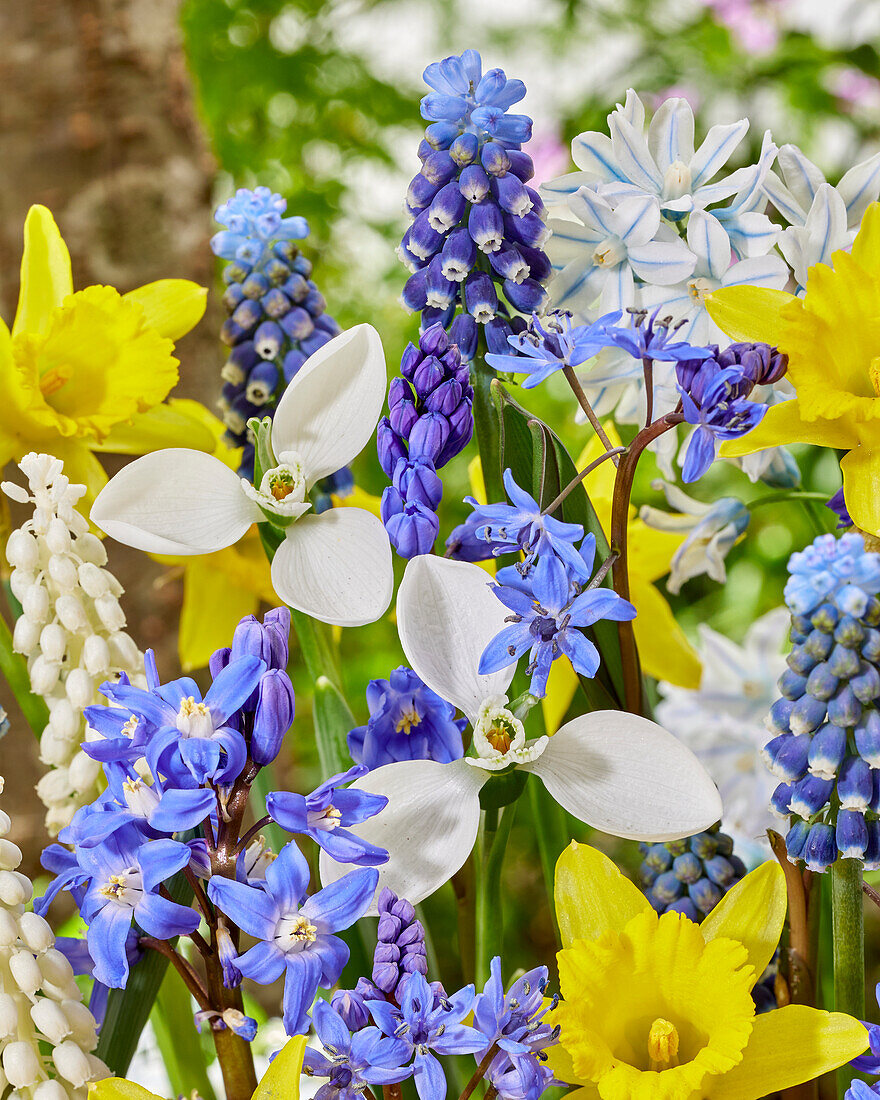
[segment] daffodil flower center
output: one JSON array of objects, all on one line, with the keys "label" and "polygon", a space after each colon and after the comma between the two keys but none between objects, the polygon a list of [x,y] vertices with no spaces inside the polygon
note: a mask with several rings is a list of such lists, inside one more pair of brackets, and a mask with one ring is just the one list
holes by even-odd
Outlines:
[{"label": "daffodil flower center", "polygon": [[420,724],[421,720],[421,716],[416,711],[414,706],[409,709],[403,711],[400,718],[397,722],[395,728],[398,733],[402,733],[409,735],[414,727]]},{"label": "daffodil flower center", "polygon": [[177,718],[177,729],[184,738],[210,738],[214,732],[214,724],[208,707],[202,702],[196,701],[194,697],[190,696],[183,699],[180,705]]},{"label": "daffodil flower center", "polygon": [[692,188],[692,175],[690,166],[677,159],[667,169],[664,175],[663,194],[663,199],[669,201],[680,198],[690,193]]},{"label": "daffodil flower center", "polygon": [[616,236],[612,236],[600,243],[593,252],[593,263],[599,267],[610,268],[618,265],[626,258],[627,250],[621,239]]},{"label": "daffodil flower center", "polygon": [[274,935],[274,941],[277,947],[285,953],[301,951],[309,945],[316,941],[318,930],[302,913],[294,916],[282,917],[277,923]]},{"label": "daffodil flower center", "polygon": [[106,884],[100,888],[99,893],[120,906],[132,908],[136,905],[143,893],[143,882],[140,870],[136,867],[131,867],[119,874],[114,874],[109,876]]},{"label": "daffodil flower center", "polygon": [[663,1018],[657,1018],[652,1024],[649,1031],[647,1043],[651,1071],[661,1071],[678,1066],[679,1034],[674,1024]]}]

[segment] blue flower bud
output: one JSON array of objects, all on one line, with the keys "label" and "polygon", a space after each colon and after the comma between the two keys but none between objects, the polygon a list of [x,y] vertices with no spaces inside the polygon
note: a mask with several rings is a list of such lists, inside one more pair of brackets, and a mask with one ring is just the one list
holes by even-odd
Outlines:
[{"label": "blue flower bud", "polygon": [[468,202],[478,204],[483,202],[489,194],[490,188],[490,180],[483,168],[477,165],[469,165],[463,169],[459,178],[459,185],[462,195]]},{"label": "blue flower bud", "polygon": [[825,701],[831,698],[838,689],[839,681],[838,676],[833,674],[829,663],[821,662],[812,669],[807,680],[806,692],[815,698]]},{"label": "blue flower bud", "polygon": [[839,610],[831,603],[823,603],[811,616],[810,621],[813,627],[827,633],[833,633],[839,618]]},{"label": "blue flower bud", "polygon": [[411,275],[404,285],[401,297],[402,303],[408,310],[415,312],[424,310],[427,305],[427,269],[423,268]]},{"label": "blue flower bud", "polygon": [[521,244],[516,244],[517,249],[529,266],[529,272],[531,277],[543,283],[549,279],[552,273],[552,267],[546,253],[539,249],[532,248]]},{"label": "blue flower bud", "polygon": [[867,809],[873,794],[873,776],[870,767],[866,761],[857,756],[848,756],[841,767],[837,783],[837,793],[842,809],[863,811]]},{"label": "blue flower bud", "polygon": [[463,133],[458,136],[449,147],[449,154],[458,167],[463,168],[474,161],[478,154],[479,148],[479,141],[476,135],[471,133]]},{"label": "blue flower bud", "polygon": [[645,862],[658,873],[668,870],[672,864],[672,856],[667,846],[661,843],[656,843],[647,848],[645,854]]},{"label": "blue flower bud", "polygon": [[270,320],[266,320],[259,325],[254,335],[254,347],[260,357],[265,360],[271,360],[277,358],[284,340],[284,333],[278,322]]},{"label": "blue flower bud", "polygon": [[407,209],[411,215],[415,216],[420,212],[428,208],[440,188],[440,184],[427,178],[420,172],[411,180],[407,190],[405,200]]},{"label": "blue flower bud", "polygon": [[[459,315],[454,319],[450,328],[450,337],[459,348],[463,359],[467,361],[471,361],[476,353],[478,340],[478,329],[476,321],[470,314],[464,313]],[[463,230],[469,239],[469,235]],[[880,631],[877,638],[880,639]]]},{"label": "blue flower bud", "polygon": [[452,415],[447,418],[449,426],[449,434],[436,463],[442,466],[461,451],[471,439],[474,427],[474,423],[471,398],[463,400]]},{"label": "blue flower bud", "polygon": [[427,355],[418,365],[412,374],[412,385],[418,398],[425,399],[444,378],[444,367],[440,360],[434,355]]},{"label": "blue flower bud", "polygon": [[270,283],[268,278],[264,274],[257,272],[253,272],[241,283],[241,288],[243,296],[254,300],[259,300],[270,290]]},{"label": "blue flower bud", "polygon": [[408,245],[411,252],[421,260],[426,261],[439,251],[443,243],[444,237],[434,230],[430,224],[428,211],[422,211],[416,218],[409,230]]},{"label": "blue flower bud", "polygon": [[418,421],[418,414],[416,410],[414,400],[406,399],[390,407],[390,422],[393,429],[404,439],[408,438],[414,426]]},{"label": "blue flower bud", "polygon": [[880,768],[880,714],[873,708],[864,712],[854,731],[855,744],[860,756],[873,768]]},{"label": "blue flower bud", "polygon": [[460,228],[455,230],[447,237],[440,256],[441,270],[445,278],[456,283],[462,282],[476,263],[477,248],[467,228]]},{"label": "blue flower bud", "polygon": [[787,700],[795,701],[805,693],[806,689],[807,679],[803,676],[786,667],[778,682],[778,687],[781,694]]},{"label": "blue flower bud", "polygon": [[547,299],[547,293],[540,283],[530,277],[518,283],[506,278],[503,284],[503,291],[509,302],[517,309],[526,314],[541,311]]},{"label": "blue flower bud", "polygon": [[244,299],[236,308],[231,316],[230,320],[236,324],[244,331],[249,332],[254,329],[259,322],[262,316],[262,310],[259,302],[249,299]]},{"label": "blue flower bud", "polygon": [[880,675],[874,665],[861,661],[858,674],[850,680],[850,686],[857,699],[864,704],[868,704],[880,697]]},{"label": "blue flower bud", "polygon": [[457,182],[449,182],[439,190],[431,203],[429,211],[429,225],[439,233],[447,233],[461,221],[466,209],[466,201],[460,190]]},{"label": "blue flower bud", "polygon": [[809,734],[794,735],[787,733],[776,737],[766,744],[762,751],[762,758],[772,774],[786,781],[793,781],[800,778],[806,773],[811,740]]},{"label": "blue flower bud", "polygon": [[306,297],[309,291],[309,287],[306,279],[302,274],[294,273],[287,278],[282,287],[282,289],[287,297],[294,303],[301,303]]},{"label": "blue flower bud", "polygon": [[406,447],[400,436],[393,428],[388,418],[384,416],[377,427],[377,447],[380,464],[386,476],[390,478],[398,461],[407,457]]},{"label": "blue flower bud", "polygon": [[833,828],[829,825],[822,823],[816,823],[809,827],[809,832],[802,856],[807,867],[814,872],[824,872],[837,859],[837,847]]},{"label": "blue flower bud", "polygon": [[425,285],[425,294],[426,306],[444,309],[456,302],[458,294],[458,283],[448,280],[443,273],[441,256],[435,256],[431,261],[426,270]]},{"label": "blue flower bud", "polygon": [[795,734],[811,733],[821,725],[826,719],[826,713],[830,716],[830,702],[827,710],[825,703],[809,695],[805,695],[793,704],[789,721],[791,732]]},{"label": "blue flower bud", "polygon": [[230,315],[245,296],[241,284],[237,283],[233,283],[228,286],[221,299],[223,306]]},{"label": "blue flower bud", "polygon": [[474,318],[477,323],[485,324],[494,318],[498,305],[497,295],[491,277],[482,272],[474,271],[467,278],[465,283],[464,300],[466,309]]},{"label": "blue flower bud", "polygon": [[542,248],[549,238],[550,231],[541,217],[534,210],[520,218],[507,214],[503,215],[504,229],[504,235],[516,242],[534,248]]},{"label": "blue flower bud", "polygon": [[775,789],[771,797],[770,809],[780,817],[785,817],[790,813],[791,784],[785,783],[781,783]]},{"label": "blue flower bud", "polygon": [[666,907],[665,911],[671,911],[680,913],[695,923],[699,923],[701,919],[701,915],[694,904],[690,897],[685,897],[676,900]]},{"label": "blue flower bud", "polygon": [[266,315],[273,319],[277,319],[285,315],[290,310],[292,303],[280,288],[272,288],[261,300],[261,304]]},{"label": "blue flower bud", "polygon": [[827,658],[832,649],[833,641],[832,637],[825,632],[817,629],[812,629],[803,644],[806,651],[812,656],[818,660],[823,660]]},{"label": "blue flower bud", "polygon": [[409,454],[411,459],[425,462],[436,463],[449,435],[449,421],[440,414],[430,412],[418,417],[409,434]]},{"label": "blue flower bud", "polygon": [[794,861],[803,858],[803,854],[809,837],[810,829],[810,825],[804,821],[797,821],[792,825],[786,837],[786,850],[790,859]]},{"label": "blue flower bud", "polygon": [[501,248],[504,237],[504,227],[501,213],[498,207],[491,201],[487,201],[480,204],[472,206],[468,215],[468,230],[478,249],[485,253],[495,252]]},{"label": "blue flower bud", "polygon": [[506,246],[488,256],[491,267],[505,280],[510,280],[517,284],[527,278],[530,272],[528,264],[523,257],[517,246]]},{"label": "blue flower bud", "polygon": [[532,210],[533,204],[527,190],[519,179],[512,172],[495,179],[492,190],[501,209],[517,217],[523,216]]},{"label": "blue flower bud", "polygon": [[694,904],[701,913],[708,914],[718,904],[722,896],[722,890],[708,878],[704,878],[688,887],[688,895]]},{"label": "blue flower bud", "polygon": [[225,381],[237,384],[244,382],[251,369],[261,360],[254,347],[252,341],[244,341],[231,349],[226,363],[221,371],[221,376]]},{"label": "blue flower bud", "polygon": [[860,646],[865,636],[865,628],[859,620],[849,615],[845,615],[840,620],[834,632],[835,641],[843,646],[854,649]]},{"label": "blue flower bud", "polygon": [[790,719],[796,701],[784,697],[774,702],[765,721],[765,725],[769,732],[779,735],[790,732]]},{"label": "blue flower bud", "polygon": [[812,669],[823,657],[810,653],[803,644],[794,647],[788,655],[786,659],[786,663],[791,670],[802,675],[808,675]]},{"label": "blue flower bud", "polygon": [[280,325],[291,339],[302,340],[309,336],[314,330],[314,322],[312,317],[305,307],[308,302],[307,298],[302,306],[294,306],[280,321]]},{"label": "blue flower bud", "polygon": [[705,862],[705,873],[709,879],[723,890],[732,885],[738,876],[737,866],[730,860],[721,855],[716,855]]},{"label": "blue flower bud", "polygon": [[866,870],[875,870],[880,869],[880,821],[866,821],[866,825],[868,836],[864,858],[864,866]]},{"label": "blue flower bud", "polygon": [[697,882],[702,875],[702,862],[700,858],[692,852],[687,852],[680,856],[676,857],[673,863],[673,870],[677,878],[683,883],[687,884]]},{"label": "blue flower bud", "polygon": [[807,820],[817,813],[828,801],[834,786],[834,781],[821,779],[812,775],[808,775],[792,784],[789,804],[791,812]]},{"label": "blue flower bud", "polygon": [[510,161],[506,149],[497,142],[486,142],[482,147],[480,153],[481,165],[490,176],[503,176],[509,171]]},{"label": "blue flower bud", "polygon": [[418,501],[432,511],[436,511],[442,497],[442,482],[430,463],[420,462],[410,462],[400,458],[395,469],[393,483],[403,499],[409,502]]},{"label": "blue flower bud", "polygon": [[718,847],[717,837],[718,833],[708,832],[702,832],[691,837],[688,842],[691,850],[702,860],[710,859],[715,855]]},{"label": "blue flower bud", "polygon": [[[390,516],[384,522],[391,542],[398,554],[407,559],[426,553],[430,553],[439,532],[439,518],[422,504],[416,502],[405,504],[400,512]],[[392,486],[387,486],[383,494],[383,505],[387,494],[396,492]]]},{"label": "blue flower bud", "polygon": [[849,678],[855,676],[859,670],[859,657],[856,651],[838,644],[835,644],[827,663],[830,670],[834,675],[843,678]]},{"label": "blue flower bud", "polygon": [[295,714],[295,699],[293,686],[287,673],[281,669],[271,668],[260,679],[250,747],[253,761],[261,767],[269,764],[277,757],[284,737],[292,725]]},{"label": "blue flower bud", "polygon": [[872,663],[880,663],[880,631],[869,627],[865,632],[865,636],[860,648],[861,655],[866,660]]},{"label": "blue flower bud", "polygon": [[842,858],[863,858],[868,844],[868,831],[863,813],[853,810],[841,809],[837,816],[835,835],[837,847]]},{"label": "blue flower bud", "polygon": [[424,404],[425,410],[440,413],[449,418],[459,406],[464,395],[461,384],[454,378],[450,378],[435,387],[425,399]]},{"label": "blue flower bud", "polygon": [[290,270],[287,264],[282,260],[278,258],[272,258],[266,262],[264,272],[267,277],[269,283],[273,286],[282,286],[290,274]]},{"label": "blue flower bud", "polygon": [[250,372],[245,393],[248,401],[258,407],[263,405],[271,399],[275,392],[279,379],[279,370],[272,361],[264,360]]},{"label": "blue flower bud", "polygon": [[243,979],[242,973],[235,964],[238,957],[238,953],[235,948],[229,932],[225,926],[221,924],[216,931],[216,942],[218,957],[221,965],[223,985],[228,988],[234,988],[240,985]]},{"label": "blue flower bud", "polygon": [[331,999],[331,1006],[339,1014],[347,1028],[352,1032],[358,1031],[370,1024],[370,1016],[363,999],[356,991],[339,989],[333,993]]},{"label": "blue flower bud", "polygon": [[531,157],[523,151],[514,149],[507,149],[510,166],[510,171],[514,174],[524,183],[533,178],[534,174],[534,165]]},{"label": "blue flower bud", "polygon": [[837,725],[848,728],[856,725],[862,715],[862,706],[849,684],[843,686],[833,698],[828,702],[827,711],[828,720]]},{"label": "blue flower bud", "polygon": [[840,588],[836,594],[835,599],[837,606],[847,614],[859,618],[863,616],[868,606],[869,595],[860,587],[854,584],[850,584]]},{"label": "blue flower bud", "polygon": [[808,755],[809,769],[812,774],[824,779],[834,779],[845,757],[847,744],[846,733],[841,727],[826,722],[812,737]]},{"label": "blue flower bud", "polygon": [[285,383],[289,383],[299,370],[306,360],[307,356],[301,351],[293,349],[285,355],[282,368]]},{"label": "blue flower bud", "polygon": [[683,884],[672,870],[660,874],[652,887],[652,894],[662,905],[667,905],[679,898],[683,891]]},{"label": "blue flower bud", "polygon": [[454,159],[448,151],[440,151],[431,154],[422,165],[421,173],[425,178],[441,187],[456,176],[458,167]]}]

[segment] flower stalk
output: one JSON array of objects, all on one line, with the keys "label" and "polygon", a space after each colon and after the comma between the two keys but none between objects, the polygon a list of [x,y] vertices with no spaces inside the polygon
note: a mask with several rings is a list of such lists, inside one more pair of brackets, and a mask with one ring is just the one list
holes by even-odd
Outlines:
[{"label": "flower stalk", "polygon": [[[861,860],[840,858],[833,863],[831,869],[831,885],[835,1010],[862,1020],[865,1014],[865,982],[864,927]],[[852,1071],[845,1067],[838,1073],[838,1087],[842,1097],[852,1078]]]}]

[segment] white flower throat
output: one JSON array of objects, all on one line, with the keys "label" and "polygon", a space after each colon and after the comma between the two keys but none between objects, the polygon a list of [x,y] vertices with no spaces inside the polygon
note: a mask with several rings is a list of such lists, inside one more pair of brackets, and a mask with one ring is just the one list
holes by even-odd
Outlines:
[{"label": "white flower throat", "polygon": [[138,867],[132,866],[121,873],[110,875],[105,885],[98,890],[100,894],[122,907],[132,908],[137,905],[144,892],[142,875]]},{"label": "white flower throat", "polygon": [[536,759],[543,753],[548,741],[546,735],[527,744],[523,724],[506,707],[507,699],[503,696],[491,696],[483,702],[473,729],[473,746],[477,754],[476,758],[465,758],[469,764],[488,770],[501,770],[511,765],[526,763]]},{"label": "white flower throat", "polygon": [[214,732],[213,720],[208,707],[202,702],[196,701],[194,697],[190,696],[183,699],[180,705],[177,718],[177,728],[183,738],[210,738]]},{"label": "white flower throat", "polygon": [[310,922],[308,918],[300,913],[292,916],[283,917],[277,922],[273,938],[276,946],[285,953],[301,951],[317,940],[318,928]]},{"label": "white flower throat", "polygon": [[241,479],[245,493],[270,515],[295,520],[312,506],[306,499],[308,486],[302,458],[295,451],[281,452],[278,465],[268,470],[263,475],[258,489],[246,479]]}]

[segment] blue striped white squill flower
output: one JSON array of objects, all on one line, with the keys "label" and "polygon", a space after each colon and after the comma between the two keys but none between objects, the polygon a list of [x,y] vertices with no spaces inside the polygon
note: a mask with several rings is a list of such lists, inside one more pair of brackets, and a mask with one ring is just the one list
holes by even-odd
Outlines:
[{"label": "blue striped white squill flower", "polygon": [[[430,760],[410,760],[383,765],[352,785],[389,797],[388,807],[352,831],[389,851],[389,862],[378,869],[379,883],[417,903],[438,889],[464,864],[476,841],[481,812],[480,792],[497,774],[518,768],[535,774],[553,798],[577,818],[607,833],[633,839],[654,840],[687,836],[706,828],[721,816],[721,803],[713,783],[695,756],[662,727],[642,717],[618,711],[593,712],[568,721],[553,736],[528,740],[522,721],[509,709],[507,694],[514,671],[512,666],[481,675],[480,659],[488,643],[504,628],[507,610],[492,592],[487,574],[479,566],[425,554],[409,561],[398,593],[397,624],[403,650],[413,670],[433,690],[463,711],[473,729],[471,755],[446,763]],[[325,884],[339,878],[343,869],[321,854],[321,878]]]}]

